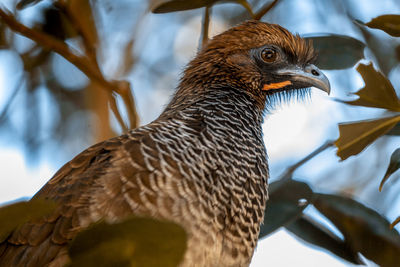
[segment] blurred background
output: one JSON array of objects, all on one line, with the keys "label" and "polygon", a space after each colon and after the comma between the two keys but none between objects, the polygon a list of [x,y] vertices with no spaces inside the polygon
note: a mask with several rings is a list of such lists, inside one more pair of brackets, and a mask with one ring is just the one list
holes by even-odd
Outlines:
[{"label": "blurred background", "polygon": [[[29,198],[64,164],[90,145],[123,133],[124,129],[111,108],[110,95],[99,83],[94,82],[63,57],[18,34],[13,34],[0,19],[0,205],[23,198]],[[87,20],[87,32],[100,70],[106,80],[127,80],[130,84],[141,126],[157,118],[171,97],[178,83],[181,72],[195,54],[201,42],[201,31],[204,8],[161,14],[150,12],[158,1],[128,0],[95,0],[76,9],[77,15]],[[348,68],[324,70],[331,82],[332,92],[329,97],[322,92],[312,89],[312,98],[305,101],[289,103],[266,115],[263,127],[271,172],[270,182],[276,180],[287,168],[300,160],[328,140],[335,140],[339,137],[338,123],[380,117],[385,110],[345,105],[336,99],[355,99],[348,96],[363,87],[363,79],[353,66]],[[396,89],[400,89],[399,40],[379,30],[367,29],[354,21],[367,22],[382,14],[400,14],[400,2],[396,0],[344,0],[330,1],[308,0],[281,0],[260,20],[275,23],[303,36],[320,36],[324,34],[339,34],[349,36],[367,44],[361,63],[371,62],[388,77]],[[384,175],[393,151],[399,143],[400,137],[391,135],[380,138],[359,155],[341,162],[333,147],[326,149],[296,170],[294,176],[297,180],[306,182],[316,192],[348,196],[375,210],[391,223],[400,215],[400,183],[395,183],[399,175],[395,173],[382,192],[378,191],[379,183]],[[251,266],[353,266],[329,252],[305,243],[286,230],[278,230],[260,241]],[[0,6],[12,11],[18,21],[31,28],[45,32],[83,53],[90,53],[90,47],[83,50],[78,34],[70,24],[66,15],[50,1],[43,1],[16,11],[16,0],[0,0]],[[217,34],[240,22],[251,18],[247,10],[238,3],[217,3],[212,8],[210,20],[210,36]],[[125,99],[116,93],[116,106],[125,124],[132,125]],[[308,206],[304,213],[316,218],[333,231],[338,231],[314,207]],[[255,11],[271,1],[253,0],[248,2]],[[370,267],[376,264],[364,259]]]}]

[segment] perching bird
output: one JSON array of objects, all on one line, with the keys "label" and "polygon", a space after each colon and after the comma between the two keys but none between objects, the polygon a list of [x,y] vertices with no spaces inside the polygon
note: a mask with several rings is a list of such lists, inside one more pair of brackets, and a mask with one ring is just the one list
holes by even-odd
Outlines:
[{"label": "perching bird", "polygon": [[118,221],[132,214],[170,220],[182,226],[188,234],[188,245],[181,266],[248,266],[255,248],[268,196],[267,191],[268,167],[261,126],[263,119],[264,110],[280,99],[304,93],[304,89],[313,86],[329,93],[330,86],[326,77],[313,63],[315,55],[312,45],[278,25],[248,21],[214,37],[187,66],[174,97],[159,118],[149,124],[130,131],[126,134],[94,145],[77,156],[58,171],[54,176],[34,197],[55,200],[60,206],[52,215],[38,222],[28,223],[14,233],[0,245],[0,266],[61,266],[68,262],[67,243],[81,230],[101,219],[112,222]]}]

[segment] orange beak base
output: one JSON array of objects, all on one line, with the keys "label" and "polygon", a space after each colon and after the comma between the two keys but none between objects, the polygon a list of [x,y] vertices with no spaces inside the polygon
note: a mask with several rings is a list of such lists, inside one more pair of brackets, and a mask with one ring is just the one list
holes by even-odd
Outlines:
[{"label": "orange beak base", "polygon": [[285,81],[276,83],[265,84],[264,83],[263,90],[268,91],[266,90],[280,89],[284,87],[292,84],[292,82],[288,80],[289,81]]}]

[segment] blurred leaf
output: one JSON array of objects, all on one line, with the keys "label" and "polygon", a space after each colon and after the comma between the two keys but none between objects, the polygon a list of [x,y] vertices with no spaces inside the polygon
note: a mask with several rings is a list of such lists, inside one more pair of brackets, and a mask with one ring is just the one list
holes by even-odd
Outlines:
[{"label": "blurred leaf", "polygon": [[[222,0],[193,0],[189,1],[185,0],[153,0],[150,8],[153,13],[165,13],[195,9],[208,6]],[[234,2],[233,0],[231,1]]]},{"label": "blurred leaf", "polygon": [[6,49],[8,47],[8,43],[6,35],[6,24],[4,23],[0,23],[0,49]]},{"label": "blurred leaf", "polygon": [[365,24],[357,20],[354,20],[355,25],[359,28],[364,38],[368,48],[374,56],[378,64],[380,70],[387,76],[390,72],[398,63],[396,48],[398,45],[397,41],[392,38],[387,38],[389,37],[384,38],[378,35],[365,26]]},{"label": "blurred leaf", "polygon": [[259,238],[261,238],[284,226],[301,216],[302,212],[312,200],[313,193],[310,187],[306,183],[293,180],[280,180],[269,184],[269,199],[266,206],[264,222],[261,226]]},{"label": "blurred leaf", "polygon": [[389,165],[383,178],[381,182],[379,187],[379,191],[381,191],[384,184],[390,176],[400,168],[400,148],[398,148],[392,153]]},{"label": "blurred leaf", "polygon": [[375,211],[350,198],[335,195],[323,194],[315,194],[315,198],[313,203],[316,208],[324,215],[340,230],[344,237],[346,242],[350,245],[353,251],[362,253],[367,258],[375,262],[380,266],[397,266],[400,261],[400,234],[394,229],[390,229],[390,225],[388,221]]},{"label": "blurred leaf", "polygon": [[355,100],[349,101],[341,101],[347,104],[360,106],[382,108],[387,109],[391,111],[400,111],[400,102],[394,89],[391,83],[383,74],[378,71],[374,69],[372,64],[366,65],[360,63],[356,70],[361,74],[365,83],[364,87],[354,94],[359,96],[359,98]]},{"label": "blurred leaf", "polygon": [[400,123],[399,123],[395,125],[391,130],[386,133],[386,135],[397,136],[399,136],[400,134]]},{"label": "blurred leaf", "polygon": [[77,31],[73,29],[71,24],[63,10],[57,7],[50,6],[43,10],[44,19],[44,23],[45,24],[41,25],[42,31],[52,36],[58,38],[56,39],[64,40],[68,38],[77,36]]},{"label": "blurred leaf", "polygon": [[174,223],[147,218],[140,218],[134,217],[119,223],[113,224],[109,224],[102,222],[90,226],[87,230],[80,232],[72,242],[69,251],[72,262],[71,266],[85,266],[89,267],[112,266],[178,266],[183,257],[186,247],[186,233],[181,227]]},{"label": "blurred leaf", "polygon": [[55,207],[55,203],[51,201],[40,199],[34,199],[27,202],[19,202],[12,204],[6,206],[0,207],[0,243],[16,228],[25,223],[29,221],[37,219],[47,215],[54,211]]},{"label": "blurred leaf", "polygon": [[16,7],[20,10],[35,4],[41,1],[42,0],[22,0],[20,1],[19,1]]},{"label": "blurred leaf", "polygon": [[364,58],[364,50],[365,44],[362,42],[354,38],[348,36],[332,34],[327,35],[311,36],[305,37],[306,40],[311,40],[316,51],[318,55],[317,64],[319,68],[324,69],[342,69],[349,68],[355,65],[360,59]]},{"label": "blurred leaf", "polygon": [[373,19],[369,22],[364,25],[366,25],[371,28],[379,29],[391,35],[396,37],[400,37],[400,15],[383,15],[377,17]]},{"label": "blurred leaf", "polygon": [[339,124],[340,137],[334,142],[338,149],[336,154],[343,160],[344,160],[351,156],[359,153],[380,136],[385,134],[399,122],[400,122],[400,115],[396,115],[396,116],[377,119],[360,121],[356,122]]},{"label": "blurred leaf", "polygon": [[316,246],[323,248],[348,261],[355,264],[363,264],[363,262],[356,251],[353,251],[349,245],[338,237],[327,228],[321,224],[317,222],[311,218],[303,215],[304,216],[296,220],[290,224],[286,225],[286,229],[294,234],[304,241]]}]

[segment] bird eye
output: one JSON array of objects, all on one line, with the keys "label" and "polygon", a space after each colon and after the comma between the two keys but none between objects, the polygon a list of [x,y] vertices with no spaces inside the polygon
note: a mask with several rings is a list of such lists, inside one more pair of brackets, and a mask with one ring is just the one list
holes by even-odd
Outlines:
[{"label": "bird eye", "polygon": [[261,58],[262,56],[263,61],[270,63],[274,62],[276,60],[277,56],[277,55],[276,51],[270,48],[265,48],[267,49],[263,49],[261,53]]}]

